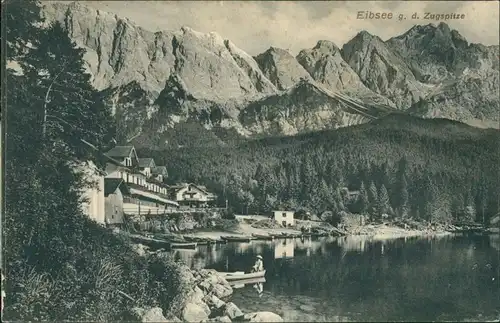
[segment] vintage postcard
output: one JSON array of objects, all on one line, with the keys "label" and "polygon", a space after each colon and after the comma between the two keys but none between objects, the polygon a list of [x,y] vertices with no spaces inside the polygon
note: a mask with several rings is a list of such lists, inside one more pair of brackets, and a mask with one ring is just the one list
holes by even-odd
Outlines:
[{"label": "vintage postcard", "polygon": [[2,321],[175,322],[344,322],[500,321],[500,178],[499,1],[72,1],[2,0],[2,10],[2,238]]}]

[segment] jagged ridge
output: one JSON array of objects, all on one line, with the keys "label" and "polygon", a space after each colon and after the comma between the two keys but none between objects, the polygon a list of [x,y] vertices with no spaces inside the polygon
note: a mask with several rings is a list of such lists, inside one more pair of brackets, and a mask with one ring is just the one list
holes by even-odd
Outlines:
[{"label": "jagged ridge", "polygon": [[[96,88],[101,89],[113,110],[119,126],[122,140],[139,140],[147,145],[148,138],[157,145],[167,144],[169,130],[178,124],[197,122],[206,129],[234,129],[243,136],[273,133],[287,134],[353,125],[392,112],[393,108],[427,116],[442,116],[467,121],[471,118],[498,120],[498,114],[492,113],[498,106],[497,90],[498,86],[498,47],[469,44],[456,31],[452,31],[445,25],[416,26],[404,34],[385,41],[366,32],[360,33],[340,49],[330,41],[319,41],[314,48],[303,50],[295,58],[286,50],[272,47],[262,54],[252,57],[215,33],[202,34],[185,26],[177,31],[150,32],[125,19],[86,6],[80,3],[58,3],[45,5],[44,12],[49,21],[61,21],[74,41],[87,49],[86,57]],[[447,70],[435,77],[427,73],[435,67]],[[424,46],[428,46],[423,55],[415,54]],[[445,75],[445,81],[435,83]],[[431,64],[436,57],[443,58]]]}]

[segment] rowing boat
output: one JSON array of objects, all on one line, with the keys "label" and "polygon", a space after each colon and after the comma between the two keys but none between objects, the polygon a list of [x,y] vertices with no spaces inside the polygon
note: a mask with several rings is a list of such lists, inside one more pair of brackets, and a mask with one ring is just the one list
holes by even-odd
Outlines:
[{"label": "rowing boat", "polygon": [[196,249],[197,245],[197,242],[171,242],[170,244],[170,248],[175,249]]},{"label": "rowing boat", "polygon": [[236,273],[227,273],[223,275],[224,277],[228,282],[233,281],[245,280],[250,279],[264,277],[266,272],[266,270],[265,270],[257,272],[249,273],[234,272]]},{"label": "rowing boat", "polygon": [[257,234],[253,233],[252,236],[257,239],[262,240],[273,240],[274,238],[274,236],[272,235],[265,235]]},{"label": "rowing boat", "polygon": [[221,239],[230,242],[250,242],[251,240],[251,238],[250,237],[240,236],[221,236]]}]

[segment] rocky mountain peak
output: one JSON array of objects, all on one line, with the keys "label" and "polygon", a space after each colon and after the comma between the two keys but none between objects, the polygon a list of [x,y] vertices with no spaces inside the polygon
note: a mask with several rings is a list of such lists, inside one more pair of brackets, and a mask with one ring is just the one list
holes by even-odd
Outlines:
[{"label": "rocky mountain peak", "polygon": [[336,45],[336,44],[331,41],[327,40],[319,40],[313,49],[314,50],[320,50],[323,52],[328,52],[333,53],[340,52],[340,50]]},{"label": "rocky mountain peak", "polygon": [[268,50],[254,57],[260,68],[266,77],[280,90],[284,90],[296,84],[301,78],[310,79],[311,77],[307,72],[292,55],[289,51],[275,47],[270,47]]},{"label": "rocky mountain peak", "polygon": [[365,31],[362,31],[342,47],[342,57],[356,73],[366,87],[375,92],[384,96],[396,104],[397,107],[404,110],[419,100],[422,94],[421,87],[416,80],[412,72],[403,58],[399,55],[391,50],[379,37],[372,35]]},{"label": "rocky mountain peak", "polygon": [[390,105],[387,99],[375,93],[366,87],[352,68],[344,60],[339,49],[332,41],[321,40],[311,49],[303,49],[297,56],[297,60],[312,77],[317,82],[329,90],[336,91],[340,91],[359,98],[363,98],[370,97],[370,101],[378,97],[375,102],[383,102]]},{"label": "rocky mountain peak", "polygon": [[437,26],[432,24],[421,26],[415,26],[402,35],[389,39],[386,43],[392,50],[401,56],[409,58],[412,63],[410,67],[415,75],[420,81],[425,82],[438,83],[453,76],[453,75],[462,73],[464,64],[462,64],[462,60],[469,60],[470,55],[466,53],[469,49],[469,45],[466,39],[457,31],[452,29],[445,23],[439,23]]}]

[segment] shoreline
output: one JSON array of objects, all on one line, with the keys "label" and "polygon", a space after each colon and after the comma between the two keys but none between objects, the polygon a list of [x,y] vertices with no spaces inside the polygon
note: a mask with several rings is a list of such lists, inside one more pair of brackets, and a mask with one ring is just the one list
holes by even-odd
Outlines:
[{"label": "shoreline", "polygon": [[[314,233],[308,233],[305,235],[318,236],[365,236],[374,240],[383,240],[414,237],[425,236],[446,236],[454,233],[444,229],[431,229],[425,230],[409,229],[405,229],[395,225],[387,224],[369,224],[352,228],[348,228],[343,234],[339,234],[339,230],[335,231],[336,234],[332,235],[329,227],[318,226],[324,232]],[[253,234],[274,236],[275,239],[279,239],[281,234],[295,235],[299,237],[303,234],[300,230],[288,228],[257,228],[245,223],[240,223],[238,230],[217,230],[203,229],[188,233],[178,233],[184,237],[189,238],[206,239],[221,240],[221,236],[228,235],[240,237],[252,237]],[[265,240],[254,237],[252,240]]]}]

